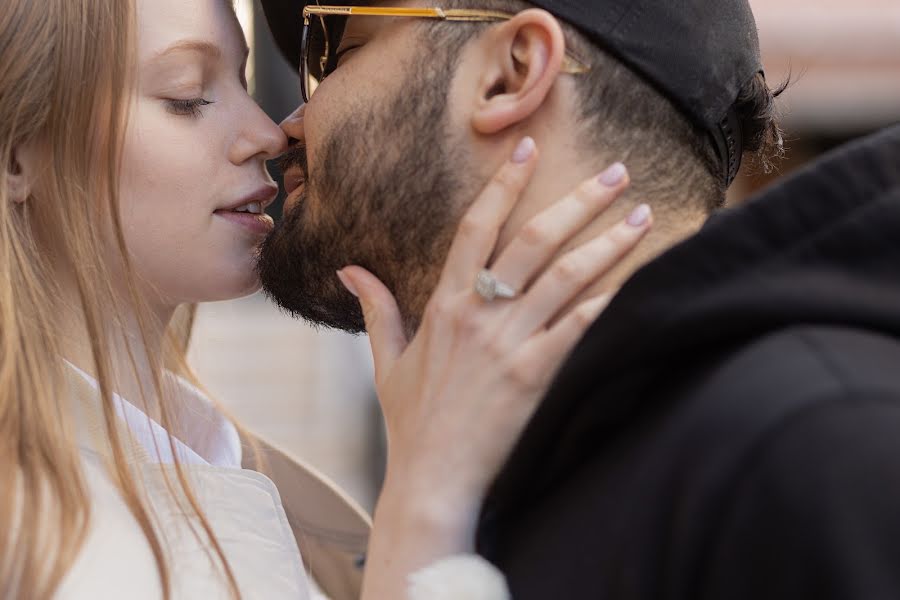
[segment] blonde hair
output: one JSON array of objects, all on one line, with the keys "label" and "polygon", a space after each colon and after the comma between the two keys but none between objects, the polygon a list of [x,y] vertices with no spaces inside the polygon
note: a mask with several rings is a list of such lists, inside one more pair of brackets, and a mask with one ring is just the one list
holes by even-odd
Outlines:
[{"label": "blonde hair", "polygon": [[[149,314],[137,292],[118,216],[119,165],[133,80],[135,16],[134,0],[5,0],[0,16],[0,596],[46,600],[54,595],[85,541],[92,512],[70,414],[59,339],[58,289],[52,274],[62,268],[71,274],[89,340],[111,452],[108,464],[111,478],[146,537],[153,552],[166,599],[171,596],[171,582],[163,544],[153,525],[152,514],[126,457],[113,402],[110,341],[116,323],[124,322],[111,281],[124,276],[146,349]],[[162,352],[150,356],[158,402],[154,416],[171,432],[172,412],[163,398],[162,367],[190,377],[184,358],[192,314],[186,309],[173,324]],[[19,204],[8,196],[16,150],[27,144],[38,147],[48,167],[41,175],[39,189]],[[175,463],[177,486],[167,480],[170,491],[186,499],[235,597],[240,597],[235,577],[189,485],[180,463]],[[57,253],[50,257],[48,239]],[[132,347],[127,348],[137,371]]]}]

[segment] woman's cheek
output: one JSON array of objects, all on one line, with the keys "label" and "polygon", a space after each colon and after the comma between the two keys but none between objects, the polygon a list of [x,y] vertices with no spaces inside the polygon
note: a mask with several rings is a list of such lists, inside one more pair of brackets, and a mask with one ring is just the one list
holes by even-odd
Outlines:
[{"label": "woman's cheek", "polygon": [[183,272],[185,254],[191,251],[185,245],[192,237],[196,239],[201,232],[191,231],[190,224],[197,223],[197,215],[191,215],[197,210],[195,182],[202,180],[205,174],[197,169],[183,140],[179,139],[177,123],[168,122],[172,117],[143,103],[132,113],[123,148],[120,205],[120,216],[127,248],[140,277],[165,294],[175,279],[190,276]]}]

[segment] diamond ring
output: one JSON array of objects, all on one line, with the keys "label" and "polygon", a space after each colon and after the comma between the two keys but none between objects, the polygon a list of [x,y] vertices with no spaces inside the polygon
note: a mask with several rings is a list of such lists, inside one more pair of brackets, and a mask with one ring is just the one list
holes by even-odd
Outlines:
[{"label": "diamond ring", "polygon": [[491,302],[497,298],[508,299],[514,299],[518,294],[511,286],[498,280],[489,270],[483,269],[479,273],[476,279],[474,288],[476,293],[486,301]]}]

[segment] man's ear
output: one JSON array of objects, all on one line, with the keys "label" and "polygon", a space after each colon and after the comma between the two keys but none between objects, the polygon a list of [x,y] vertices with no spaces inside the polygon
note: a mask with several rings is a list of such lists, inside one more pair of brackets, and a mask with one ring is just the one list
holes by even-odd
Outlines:
[{"label": "man's ear", "polygon": [[551,14],[541,9],[528,9],[495,27],[483,41],[487,46],[483,72],[479,82],[477,105],[472,117],[472,126],[481,134],[490,135],[525,120],[535,113],[546,99],[560,72],[565,54],[565,39],[561,26]]},{"label": "man's ear", "polygon": [[28,161],[24,157],[24,153],[21,148],[14,147],[9,163],[6,167],[7,192],[10,200],[14,203],[23,204],[30,193]]}]

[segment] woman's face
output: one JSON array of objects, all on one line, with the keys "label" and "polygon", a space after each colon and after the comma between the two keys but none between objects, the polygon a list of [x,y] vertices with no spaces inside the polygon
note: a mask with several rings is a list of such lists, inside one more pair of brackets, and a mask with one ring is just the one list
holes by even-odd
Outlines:
[{"label": "woman's face", "polygon": [[285,136],[246,93],[245,67],[247,48],[240,27],[226,0],[137,0],[138,18],[137,87],[130,113],[123,155],[121,210],[125,239],[139,278],[157,291],[164,304],[228,299],[251,293],[259,287],[254,266],[258,245],[272,227],[272,220],[261,211],[275,198],[277,188],[265,169],[265,161],[284,151]]}]

